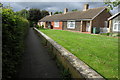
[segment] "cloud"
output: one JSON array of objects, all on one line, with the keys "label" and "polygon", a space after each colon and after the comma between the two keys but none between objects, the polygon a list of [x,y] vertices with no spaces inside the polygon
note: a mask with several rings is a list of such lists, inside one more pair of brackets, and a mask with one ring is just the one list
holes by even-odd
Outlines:
[{"label": "cloud", "polygon": [[[63,8],[68,8],[69,12],[70,11],[74,9],[82,10],[84,5],[84,4],[88,3],[89,4],[89,8],[91,8],[102,7],[106,5],[102,2],[9,2],[13,8],[14,11],[18,11],[22,9],[25,9],[26,7],[31,8],[37,8],[41,10],[47,10],[53,12],[59,11],[63,11],[65,9]],[[3,2],[4,5],[7,5],[9,3],[7,2]],[[114,13],[118,10],[113,10],[112,13]]]},{"label": "cloud", "polygon": [[107,0],[105,0],[1,0],[1,2],[103,2]]}]

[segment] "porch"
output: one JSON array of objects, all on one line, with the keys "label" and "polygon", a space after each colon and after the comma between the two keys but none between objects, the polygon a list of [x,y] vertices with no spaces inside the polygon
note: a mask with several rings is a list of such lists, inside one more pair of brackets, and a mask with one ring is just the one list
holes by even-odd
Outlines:
[{"label": "porch", "polygon": [[80,31],[80,32],[87,33],[92,33],[92,21],[79,21],[81,22]]},{"label": "porch", "polygon": [[52,22],[48,21],[44,22],[41,22],[40,25],[42,26],[43,24],[44,28],[50,29],[53,29]]}]

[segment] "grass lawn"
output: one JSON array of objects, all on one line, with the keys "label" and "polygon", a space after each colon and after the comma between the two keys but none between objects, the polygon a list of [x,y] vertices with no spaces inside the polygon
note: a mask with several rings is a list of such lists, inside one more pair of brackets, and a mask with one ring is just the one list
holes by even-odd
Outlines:
[{"label": "grass lawn", "polygon": [[45,29],[41,29],[39,30],[46,34],[54,40],[59,44],[61,45],[76,56],[87,64],[92,68],[102,75],[103,77],[108,78],[118,78],[118,40],[117,38],[109,37],[98,35],[94,35],[81,33],[69,32],[70,31],[56,30]]}]

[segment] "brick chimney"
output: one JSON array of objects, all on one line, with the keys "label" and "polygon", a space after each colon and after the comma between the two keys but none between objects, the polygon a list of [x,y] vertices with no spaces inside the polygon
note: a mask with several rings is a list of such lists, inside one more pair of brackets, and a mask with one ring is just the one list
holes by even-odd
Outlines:
[{"label": "brick chimney", "polygon": [[49,16],[53,15],[52,14],[52,12],[49,12]]},{"label": "brick chimney", "polygon": [[64,14],[65,14],[69,11],[68,10],[66,7],[64,10]]},{"label": "brick chimney", "polygon": [[89,8],[89,4],[84,4],[84,8],[83,11],[85,11]]}]

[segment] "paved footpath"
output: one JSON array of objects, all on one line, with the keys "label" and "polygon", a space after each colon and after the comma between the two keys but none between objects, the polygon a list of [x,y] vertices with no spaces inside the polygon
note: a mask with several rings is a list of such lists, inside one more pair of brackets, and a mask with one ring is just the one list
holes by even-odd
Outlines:
[{"label": "paved footpath", "polygon": [[23,61],[21,67],[19,68],[17,78],[60,78],[60,72],[56,65],[55,61],[51,58],[50,53],[45,48],[41,42],[39,37],[35,34],[32,28],[30,28],[28,34],[28,35],[26,39],[26,48],[25,52],[23,56]]}]

